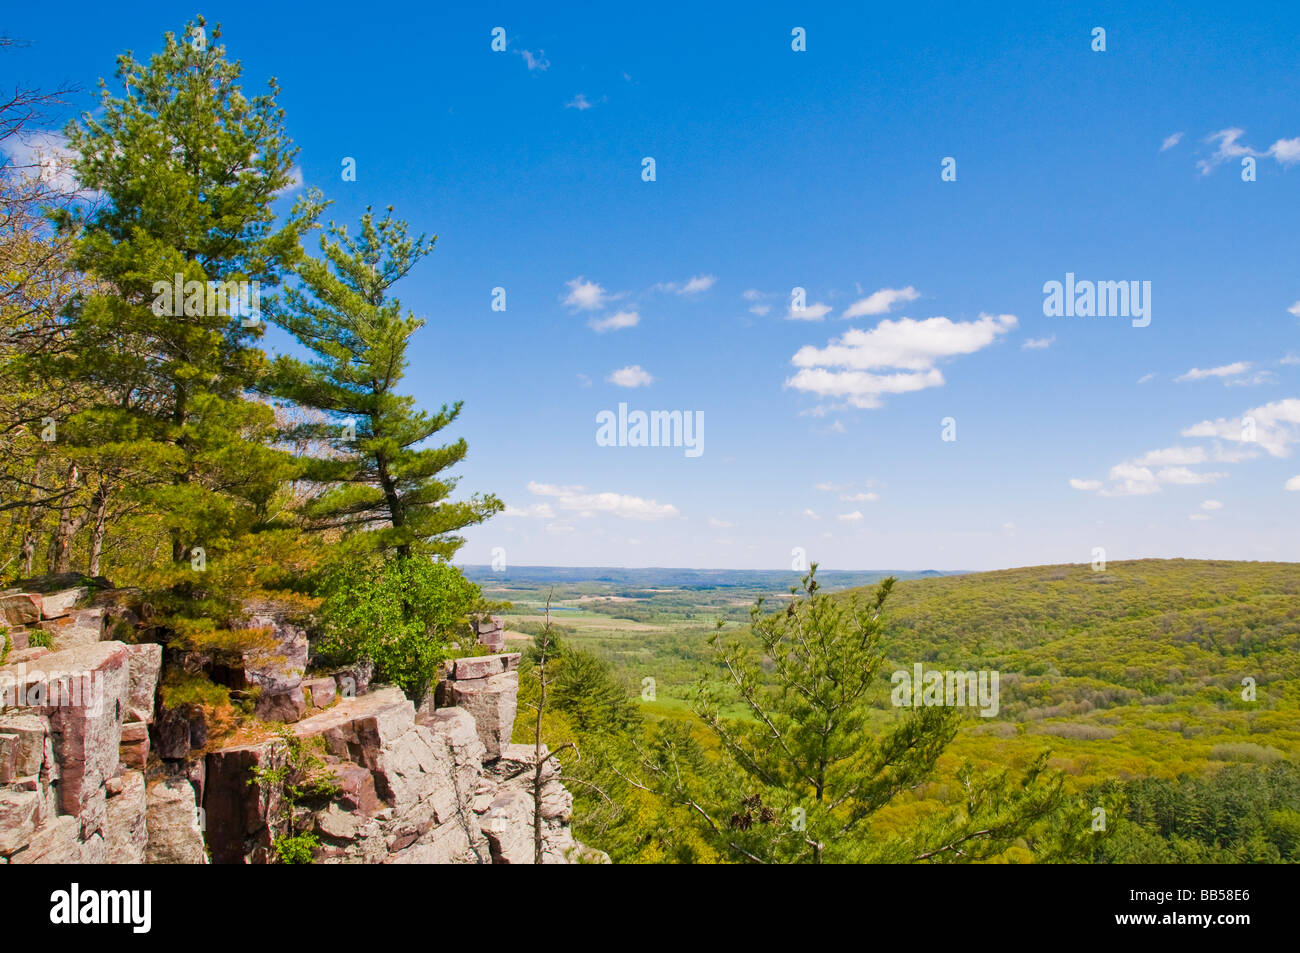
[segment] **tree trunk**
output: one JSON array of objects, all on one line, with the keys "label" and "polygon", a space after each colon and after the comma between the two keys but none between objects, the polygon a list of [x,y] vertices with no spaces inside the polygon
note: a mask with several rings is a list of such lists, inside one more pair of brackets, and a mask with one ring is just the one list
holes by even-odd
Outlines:
[{"label": "tree trunk", "polygon": [[94,509],[94,520],[91,537],[90,550],[87,571],[91,577],[99,575],[103,541],[105,536],[108,504],[110,491],[107,483],[101,482],[95,494],[93,503]]},{"label": "tree trunk", "polygon": [[49,564],[51,573],[67,573],[71,567],[71,553],[73,537],[84,521],[84,517],[73,518],[72,492],[76,486],[78,475],[78,467],[74,463],[69,465],[64,487],[66,493],[60,505],[59,521],[51,540]]}]

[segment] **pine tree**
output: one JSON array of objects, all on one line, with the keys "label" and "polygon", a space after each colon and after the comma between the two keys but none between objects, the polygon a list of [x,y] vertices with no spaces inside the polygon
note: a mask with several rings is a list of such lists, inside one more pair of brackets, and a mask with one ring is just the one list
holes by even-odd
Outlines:
[{"label": "pine tree", "polygon": [[958,727],[954,708],[920,707],[881,730],[873,730],[872,693],[883,658],[881,610],[894,585],[893,577],[883,580],[872,599],[847,604],[820,591],[814,565],[783,611],[766,612],[761,598],[751,612],[751,630],[762,652],[761,661],[746,642],[717,633],[710,639],[731,697],[751,716],[743,720],[724,716],[723,696],[705,680],[696,709],[727,755],[727,768],[718,773],[682,771],[673,745],[653,751],[641,766],[652,783],[641,785],[692,811],[710,837],[735,858],[759,862],[930,861],[987,857],[996,854],[1059,805],[1060,779],[1047,775],[1044,755],[1020,776],[977,777],[968,766],[958,772],[966,798],[904,841],[875,844],[864,835],[869,818],[903,792],[927,780]]},{"label": "pine tree", "polygon": [[263,330],[257,311],[259,294],[273,288],[301,256],[300,239],[320,209],[320,197],[311,191],[278,226],[273,205],[293,183],[293,148],[285,132],[273,80],[268,93],[247,97],[240,86],[241,70],[199,17],[179,40],[169,32],[161,51],[142,64],[129,52],[118,58],[119,96],[101,80],[101,110],[68,126],[74,173],[82,187],[99,193],[98,202],[59,216],[60,229],[77,236],[72,263],[92,276],[98,288],[75,302],[68,313],[71,348],[51,362],[49,373],[88,384],[101,397],[60,425],[60,437],[71,457],[108,457],[132,462],[129,493],[169,542],[171,562],[158,567],[152,586],[171,597],[170,608],[189,618],[190,633],[218,646],[234,595],[230,583],[262,579],[276,568],[256,563],[275,547],[260,540],[249,557],[250,536],[275,528],[276,498],[296,467],[290,456],[272,446],[277,433],[272,407],[250,396],[267,363],[256,343]]},{"label": "pine tree", "polygon": [[390,294],[392,287],[432,250],[435,239],[408,236],[406,223],[394,218],[390,206],[380,221],[367,208],[356,236],[333,222],[320,240],[321,258],[306,260],[299,269],[302,287],[288,290],[285,308],[274,319],[317,356],[310,364],[287,357],[277,359],[273,381],[276,395],[327,413],[331,422],[305,425],[295,437],[329,436],[336,452],[310,460],[307,477],[332,487],[307,507],[307,514],[319,527],[368,531],[355,535],[366,547],[404,557],[422,552],[449,559],[464,541],[454,532],[489,518],[504,506],[494,495],[476,495],[460,502],[448,499],[458,480],[444,473],[464,458],[468,447],[463,439],[437,447],[419,446],[453,422],[461,411],[461,401],[432,414],[414,410],[415,399],[396,392],[407,364],[406,352],[411,337],[424,323]]}]

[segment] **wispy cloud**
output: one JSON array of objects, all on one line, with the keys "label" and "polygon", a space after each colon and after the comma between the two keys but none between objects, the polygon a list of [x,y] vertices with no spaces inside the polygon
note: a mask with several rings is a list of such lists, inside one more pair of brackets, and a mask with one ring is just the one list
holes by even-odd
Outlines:
[{"label": "wispy cloud", "polygon": [[1163,141],[1159,151],[1163,152],[1172,148],[1179,144],[1184,137],[1184,133],[1180,131],[1167,136]]},{"label": "wispy cloud", "polygon": [[1267,371],[1257,371],[1251,374],[1253,363],[1243,361],[1207,369],[1193,368],[1184,374],[1175,378],[1175,382],[1188,382],[1215,378],[1222,379],[1227,386],[1238,386],[1271,383],[1275,381],[1275,376]]},{"label": "wispy cloud", "polygon": [[540,50],[535,54],[526,49],[522,49],[516,51],[523,59],[529,71],[547,71],[551,65],[549,59],[547,59],[543,50]]},{"label": "wispy cloud", "polygon": [[847,308],[840,317],[850,319],[863,316],[874,316],[888,313],[899,303],[915,301],[920,296],[914,287],[909,286],[900,289],[884,288],[856,301]]},{"label": "wispy cloud", "polygon": [[582,111],[592,108],[593,104],[587,100],[586,96],[582,93],[578,93],[573,99],[565,104],[565,108],[573,108]]},{"label": "wispy cloud", "polygon": [[1208,175],[1215,167],[1226,162],[1248,156],[1260,158],[1271,157],[1285,167],[1300,161],[1300,137],[1275,141],[1268,149],[1261,151],[1241,142],[1244,130],[1237,127],[1230,127],[1211,134],[1204,141],[1215,145],[1215,151],[1206,158],[1198,161],[1197,166],[1203,175]]},{"label": "wispy cloud", "polygon": [[679,284],[675,282],[662,282],[655,285],[653,290],[658,291],[677,294],[683,296],[692,296],[708,290],[716,283],[716,276],[709,274],[700,274],[692,277],[683,283]]},{"label": "wispy cloud", "polygon": [[1025,340],[1022,345],[1022,350],[1047,349],[1055,342],[1055,336],[1041,338],[1030,338]]},{"label": "wispy cloud", "polygon": [[601,514],[607,514],[629,519],[651,521],[672,518],[679,515],[678,509],[673,505],[639,497],[612,492],[589,492],[585,487],[576,485],[564,486],[529,482],[528,489],[532,494],[550,499],[557,509],[585,518]]},{"label": "wispy cloud", "polygon": [[634,311],[620,311],[603,318],[591,318],[587,324],[597,333],[601,333],[633,327],[639,323],[639,314]]}]

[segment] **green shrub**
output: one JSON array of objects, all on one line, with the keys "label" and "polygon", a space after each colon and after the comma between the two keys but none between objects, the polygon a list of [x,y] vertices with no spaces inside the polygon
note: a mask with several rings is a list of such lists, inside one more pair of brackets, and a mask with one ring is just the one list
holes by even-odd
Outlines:
[{"label": "green shrub", "polygon": [[378,680],[399,685],[408,696],[419,699],[435,680],[450,641],[474,642],[467,615],[481,602],[481,591],[449,563],[420,556],[360,560],[346,563],[327,574],[321,587],[322,604],[317,612],[318,632],[313,645],[319,661],[326,665],[347,665],[366,657],[374,663]]}]

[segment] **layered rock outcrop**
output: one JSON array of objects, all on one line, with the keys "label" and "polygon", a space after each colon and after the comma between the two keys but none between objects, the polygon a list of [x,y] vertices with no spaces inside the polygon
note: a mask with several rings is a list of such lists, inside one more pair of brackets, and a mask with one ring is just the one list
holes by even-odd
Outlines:
[{"label": "layered rock outcrop", "polygon": [[[72,589],[6,593],[0,599],[0,611],[13,629],[53,631],[53,647],[13,648],[0,669],[0,863],[265,863],[272,859],[276,837],[309,832],[316,836],[318,863],[533,863],[539,830],[543,863],[600,862],[608,858],[577,843],[568,829],[573,800],[560,781],[559,764],[542,749],[540,773],[532,746],[510,744],[517,704],[519,654],[505,653],[454,660],[427,705],[418,708],[395,687],[368,689],[370,673],[366,668],[306,679],[306,635],[275,618],[253,620],[270,628],[283,652],[272,670],[249,667],[238,676],[263,688],[267,720],[291,722],[293,735],[317,753],[338,791],[325,802],[285,809],[282,791],[256,782],[256,771],[284,765],[288,744],[280,737],[208,750],[190,720],[155,704],[163,665],[162,647],[102,639],[118,633],[111,601],[82,585]],[[85,603],[98,600],[94,640],[81,630]],[[75,621],[54,631],[42,624],[62,619]]]}]

